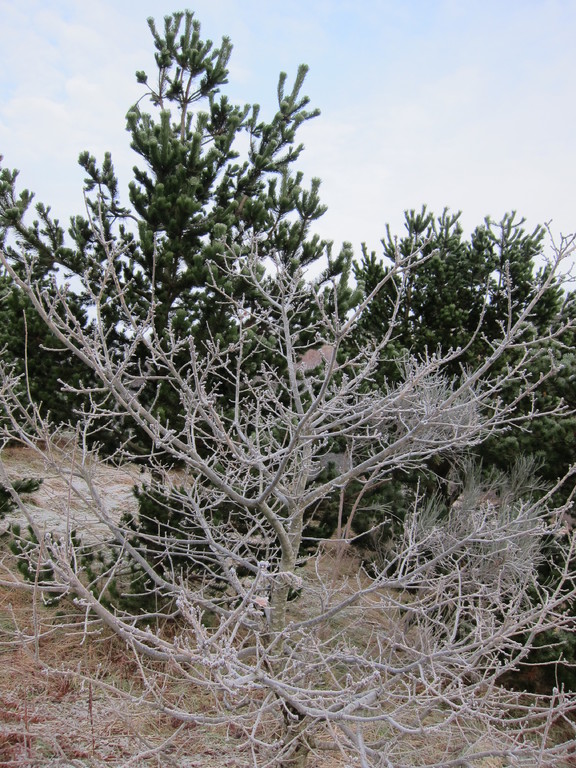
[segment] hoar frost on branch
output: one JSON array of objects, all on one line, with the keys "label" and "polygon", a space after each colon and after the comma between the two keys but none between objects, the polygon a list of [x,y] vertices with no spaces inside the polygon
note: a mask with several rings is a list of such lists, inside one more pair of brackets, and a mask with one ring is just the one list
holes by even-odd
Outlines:
[{"label": "hoar frost on branch", "polygon": [[[2,257],[4,269],[30,300],[55,337],[93,372],[93,382],[67,386],[76,399],[74,452],[62,458],[59,432],[24,395],[18,379],[3,365],[1,391],[3,439],[27,444],[67,477],[71,490],[109,534],[101,544],[111,553],[101,574],[82,567],[89,545],[74,537],[46,536],[22,499],[16,499],[41,544],[27,552],[52,574],[38,588],[68,594],[126,641],[137,659],[148,702],[180,720],[206,724],[234,723],[243,735],[254,765],[303,766],[310,754],[331,748],[364,766],[465,766],[500,757],[507,766],[562,765],[571,748],[550,738],[551,722],[569,721],[575,698],[559,688],[548,696],[513,693],[500,683],[503,675],[517,668],[541,635],[574,624],[566,609],[573,597],[573,534],[565,530],[562,510],[552,509],[552,492],[503,494],[468,484],[443,517],[432,500],[418,493],[401,531],[378,561],[346,577],[327,568],[335,542],[315,541],[312,554],[304,548],[307,524],[326,503],[346,503],[339,516],[344,524],[354,505],[346,495],[353,489],[359,506],[365,493],[397,472],[420,468],[434,455],[457,455],[502,429],[525,426],[540,415],[532,408],[518,410],[555,371],[554,348],[572,322],[560,317],[545,337],[533,338],[531,317],[575,246],[565,240],[530,301],[516,314],[512,282],[507,285],[510,312],[487,357],[449,378],[443,371],[463,350],[402,359],[400,381],[383,388],[374,385],[373,374],[395,337],[396,310],[379,344],[356,346],[354,336],[359,318],[383,286],[394,286],[396,307],[400,307],[407,276],[425,257],[418,251],[392,261],[380,285],[353,310],[339,312],[337,286],[315,284],[271,253],[263,264],[257,238],[228,247],[223,229],[221,245],[231,258],[210,265],[215,302],[235,316],[235,339],[200,342],[169,325],[165,333],[158,330],[154,295],[144,313],[117,269],[125,257],[96,221],[94,233],[106,258],[99,283],[90,270],[81,287],[90,298],[92,320],[84,325],[70,306],[70,287],[36,282],[34,263]],[[99,455],[90,435],[121,417],[150,440],[145,462],[159,505],[174,515],[166,527],[134,537],[134,528],[116,517],[93,478]],[[172,607],[175,629],[168,636],[154,626],[154,613],[137,613],[104,599],[107,583],[125,580],[127,562],[142,570],[147,591]],[[210,694],[213,712],[195,711],[166,693],[172,680],[186,681]],[[148,395],[150,384],[178,399],[179,417],[166,416]],[[554,541],[556,577],[548,582],[539,576],[549,542]],[[328,351],[314,370],[304,370],[300,362],[308,349],[319,346]],[[124,463],[134,458],[129,440],[106,460]],[[106,321],[110,304],[124,331],[121,338]],[[332,456],[338,455],[338,472],[323,471]],[[241,282],[246,293],[225,289]]]}]

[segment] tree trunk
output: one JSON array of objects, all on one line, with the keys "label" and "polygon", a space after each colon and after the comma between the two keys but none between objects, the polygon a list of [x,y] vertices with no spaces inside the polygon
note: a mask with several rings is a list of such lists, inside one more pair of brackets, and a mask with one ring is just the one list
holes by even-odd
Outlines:
[{"label": "tree trunk", "polygon": [[305,733],[309,723],[309,719],[296,713],[292,713],[285,709],[284,716],[285,726],[283,742],[289,746],[282,758],[279,764],[280,768],[306,768],[309,754],[312,746],[310,737]]}]

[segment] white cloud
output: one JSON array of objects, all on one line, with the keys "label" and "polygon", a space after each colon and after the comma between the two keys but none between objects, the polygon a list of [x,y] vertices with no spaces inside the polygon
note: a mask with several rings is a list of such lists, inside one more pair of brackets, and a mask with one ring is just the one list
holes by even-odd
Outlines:
[{"label": "white cloud", "polygon": [[[462,210],[465,227],[473,228],[487,214],[498,216],[515,207],[532,225],[553,217],[557,231],[576,229],[573,187],[576,159],[573,131],[576,109],[571,95],[576,67],[576,52],[571,40],[576,14],[570,3],[541,0],[512,0],[504,5],[493,0],[465,3],[436,0],[366,0],[362,3],[295,0],[285,5],[255,0],[197,0],[195,7],[205,33],[217,44],[221,36],[229,33],[235,46],[228,90],[234,100],[261,102],[263,117],[273,113],[278,72],[285,69],[292,77],[301,60],[312,65],[305,90],[324,113],[301,130],[306,149],[301,162],[306,175],[323,178],[322,196],[331,209],[319,224],[321,234],[338,242],[347,239],[376,248],[388,222],[400,232],[403,210],[426,203],[439,213],[445,205]],[[81,206],[82,171],[75,166],[78,153],[86,148],[98,157],[111,149],[124,186],[134,163],[124,119],[128,107],[142,94],[134,79],[135,69],[153,70],[153,50],[145,20],[147,14],[160,18],[173,8],[166,0],[143,0],[139,3],[71,0],[0,0],[4,44],[0,50],[0,149],[7,165],[22,168],[22,181],[63,214]]]}]

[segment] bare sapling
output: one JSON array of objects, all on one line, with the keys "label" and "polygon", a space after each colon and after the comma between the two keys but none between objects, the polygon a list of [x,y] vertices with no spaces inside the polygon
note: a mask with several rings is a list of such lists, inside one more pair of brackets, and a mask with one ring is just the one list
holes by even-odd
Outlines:
[{"label": "bare sapling", "polygon": [[[234,339],[199,342],[170,325],[161,331],[155,317],[161,310],[152,294],[144,311],[118,268],[128,257],[94,220],[94,233],[107,257],[98,281],[88,269],[80,289],[54,280],[49,288],[35,280],[33,263],[1,257],[6,274],[25,292],[54,336],[93,373],[89,384],[61,384],[76,406],[65,429],[75,437],[64,445],[61,432],[26,395],[26,385],[4,365],[1,372],[2,441],[17,441],[43,456],[47,468],[65,478],[70,494],[69,518],[59,531],[46,531],[30,506],[13,494],[38,543],[21,555],[43,567],[37,589],[74,598],[90,618],[111,628],[135,654],[142,682],[141,700],[180,721],[233,728],[249,765],[303,768],[309,757],[333,750],[345,766],[567,766],[572,744],[554,736],[558,724],[573,734],[574,695],[559,685],[549,694],[518,693],[502,685],[502,677],[518,667],[543,635],[572,628],[574,534],[566,525],[566,508],[554,509],[552,488],[529,493],[526,466],[513,492],[465,482],[444,514],[434,498],[417,492],[399,533],[377,559],[362,564],[352,545],[354,527],[347,517],[395,473],[415,471],[436,455],[457,459],[492,434],[510,428],[527,429],[537,417],[535,393],[557,371],[556,349],[573,321],[560,315],[544,336],[534,337],[532,319],[546,290],[557,280],[575,242],[563,241],[531,299],[517,312],[512,281],[507,284],[509,311],[485,358],[449,378],[444,371],[464,350],[401,358],[402,380],[382,389],[373,382],[378,365],[391,355],[398,313],[376,344],[354,342],[358,321],[377,291],[346,313],[338,309],[338,286],[312,281],[277,254],[261,259],[258,238],[234,247],[227,262],[213,264],[213,302],[233,316]],[[137,458],[168,523],[137,535],[95,480],[102,461],[128,467]],[[329,504],[338,506],[340,498],[341,573],[334,575],[334,541],[306,540],[307,525]],[[91,436],[120,418],[147,441],[147,455],[136,456],[129,438],[105,457]],[[382,283],[399,308],[410,273],[425,257],[418,251],[392,260]],[[140,572],[142,588],[159,609],[129,609],[110,585],[126,589],[131,567]],[[83,324],[70,308],[70,293],[80,290],[89,297],[90,321]],[[150,394],[150,386],[178,402],[178,418],[167,417]],[[85,568],[87,552],[108,552],[99,570]],[[301,361],[310,348],[324,349],[318,365],[310,370]],[[553,543],[554,579],[540,577]],[[113,304],[122,334],[106,323]],[[203,691],[202,707],[196,705],[187,691]],[[567,409],[560,403],[551,412],[560,419]],[[158,617],[171,615],[170,632]],[[380,525],[395,511],[382,509]],[[326,469],[336,454],[337,471]],[[73,511],[82,506],[81,527]],[[11,482],[3,467],[0,483]]]}]

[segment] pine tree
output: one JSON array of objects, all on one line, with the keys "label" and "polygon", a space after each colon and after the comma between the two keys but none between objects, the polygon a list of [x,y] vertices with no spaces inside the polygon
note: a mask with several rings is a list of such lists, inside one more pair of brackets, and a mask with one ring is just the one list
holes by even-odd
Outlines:
[{"label": "pine tree", "polygon": [[[218,49],[200,39],[200,24],[189,11],[165,18],[164,34],[159,33],[153,20],[148,21],[156,49],[157,83],[152,84],[144,71],[136,74],[155,113],[144,112],[140,102],[128,111],[127,122],[133,149],[144,166],[134,168],[134,180],[130,185],[131,214],[120,206],[117,182],[109,155],[99,169],[95,158],[84,152],[79,159],[87,174],[87,189],[98,193],[89,203],[92,215],[104,218],[106,231],[112,235],[116,222],[134,216],[138,234],[121,227],[119,232],[131,260],[123,266],[122,280],[146,307],[154,291],[156,332],[163,333],[169,327],[211,338],[229,332],[229,319],[220,315],[216,293],[210,286],[216,265],[230,260],[230,247],[250,235],[257,239],[262,256],[280,251],[297,267],[306,267],[324,254],[326,244],[310,233],[310,226],[325,210],[318,197],[319,179],[314,179],[309,190],[304,189],[302,174],[292,170],[304,147],[296,142],[297,128],[318,114],[318,110],[307,111],[308,99],[300,94],[308,68],[300,66],[292,90],[286,91],[287,75],[281,73],[278,86],[278,110],[270,122],[259,120],[259,106],[233,106],[219,90],[227,82],[231,43],[226,37]],[[78,218],[74,222],[76,241],[82,244],[79,262],[68,265],[76,269],[91,261],[106,259],[86,219]],[[245,136],[250,140],[246,158],[240,160],[239,140]],[[221,243],[224,232],[228,249]]]},{"label": "pine tree", "polygon": [[[362,320],[359,338],[377,340],[385,334],[395,311],[399,317],[392,347],[393,351],[380,365],[379,384],[384,387],[401,378],[403,361],[408,352],[421,357],[439,352],[446,356],[452,350],[461,349],[456,359],[446,361],[445,371],[458,378],[467,366],[475,366],[491,352],[490,342],[498,333],[510,310],[513,318],[526,309],[547,274],[543,252],[546,230],[540,225],[531,232],[523,230],[524,221],[511,212],[497,223],[487,218],[467,239],[460,224],[460,213],[445,211],[437,218],[423,206],[421,211],[410,210],[405,213],[405,236],[395,237],[388,226],[381,258],[364,248],[360,261],[355,264],[355,275],[367,296],[399,256],[415,254],[417,261],[402,292],[403,301],[397,306],[394,299],[400,292],[399,282],[389,283],[387,291],[380,294]],[[493,468],[508,472],[522,454],[537,458],[540,476],[552,482],[565,473],[576,458],[575,419],[542,418],[533,421],[528,429],[510,429],[474,448],[474,454],[489,475]],[[570,339],[566,334],[553,345],[558,367],[558,373],[535,393],[538,407],[544,411],[561,401],[574,402],[573,377],[574,365]],[[549,288],[532,314],[530,326],[526,327],[526,338],[535,337],[572,305],[558,284]],[[426,479],[420,474],[411,478],[409,487],[426,481],[432,491],[439,479],[446,482],[451,470],[450,457],[435,457]],[[501,368],[514,361],[516,353],[512,349],[500,361]],[[533,364],[531,375],[536,382],[539,374],[538,364]],[[517,393],[511,387],[505,395],[511,402]],[[387,488],[386,493],[402,498],[403,493]],[[518,407],[519,417],[530,404],[526,402]],[[550,352],[550,344],[542,345],[542,353]],[[407,478],[405,473],[398,483],[405,487]],[[509,288],[514,299],[509,309]]]},{"label": "pine tree", "polygon": [[[438,351],[445,356],[458,347],[462,350],[456,359],[447,361],[445,370],[456,379],[469,367],[474,367],[491,353],[491,341],[510,316],[515,317],[526,309],[547,274],[543,252],[546,230],[539,225],[531,234],[523,229],[524,220],[508,213],[498,224],[488,219],[466,239],[457,214],[445,211],[437,218],[425,209],[405,212],[405,237],[395,238],[388,227],[383,243],[384,259],[364,249],[360,262],[355,265],[356,276],[367,296],[398,257],[415,253],[418,261],[403,289],[401,305],[394,303],[400,289],[398,280],[376,299],[362,320],[361,340],[377,340],[384,335],[395,310],[399,315],[392,353],[381,363],[378,380],[383,389],[402,378],[402,363],[408,351],[423,358]],[[512,474],[520,462],[529,462],[533,471],[532,483],[542,488],[553,486],[576,461],[576,418],[543,417],[497,434],[472,449],[467,475],[476,473],[488,484],[501,473]],[[397,473],[394,481],[370,494],[361,512],[355,518],[356,530],[367,531],[378,525],[378,537],[364,535],[360,541],[371,547],[378,558],[385,552],[420,490],[438,501],[447,514],[457,495],[463,493],[462,476],[449,453],[432,458],[424,470]],[[553,342],[541,343],[542,357],[534,359],[529,372],[534,383],[549,364],[547,355],[553,352],[557,373],[534,391],[534,401],[518,403],[515,411],[520,418],[533,406],[544,413],[561,403],[574,407],[576,396],[574,385],[575,364],[573,331],[569,331]],[[564,659],[562,678],[567,687],[575,684],[570,668],[574,660],[574,643],[570,634],[554,630],[542,636],[543,650],[536,648],[529,654],[528,665],[540,665],[540,677],[553,685],[557,667],[545,665]],[[544,328],[573,312],[573,301],[556,282],[547,289],[532,313],[525,338],[538,338]],[[545,566],[539,575],[541,583],[554,583],[561,576],[550,567],[556,544],[551,540]],[[512,348],[499,362],[501,371],[518,359],[520,353]],[[569,482],[555,496],[560,504],[574,492]],[[500,395],[511,403],[519,392],[513,385]],[[508,679],[514,685],[529,683],[528,675]],[[384,511],[393,509],[389,524],[381,526]]]},{"label": "pine tree", "polygon": [[[328,260],[324,275],[326,282],[350,269],[351,253],[348,247],[332,259],[330,245],[311,232],[312,224],[326,211],[319,198],[320,181],[316,177],[306,189],[301,172],[294,170],[304,146],[296,140],[299,127],[319,113],[308,108],[309,99],[301,93],[308,67],[301,65],[291,88],[286,73],[280,74],[277,93],[279,107],[270,121],[261,119],[258,105],[235,106],[220,91],[227,83],[232,44],[224,37],[219,47],[201,38],[199,23],[189,11],[165,17],[163,31],[148,19],[156,51],[157,71],[153,79],[140,70],[135,76],[144,89],[143,97],[127,112],[127,126],[138,161],[129,190],[130,206],[123,206],[111,156],[107,153],[101,165],[86,151],[78,159],[86,174],[87,216],[73,216],[68,232],[43,204],[36,205],[38,220],[29,226],[25,220],[34,195],[16,191],[17,173],[3,169],[0,178],[0,235],[10,257],[17,263],[22,251],[34,254],[36,271],[46,279],[46,290],[50,290],[50,281],[91,273],[93,288],[77,298],[85,314],[78,321],[85,326],[96,311],[104,317],[117,354],[122,356],[131,342],[131,330],[119,324],[120,302],[127,301],[144,318],[153,306],[153,332],[168,346],[189,335],[200,349],[234,340],[238,321],[220,299],[221,290],[232,291],[247,317],[250,312],[249,284],[242,278],[242,244],[249,240],[257,245],[262,264],[271,253],[279,253],[292,270],[304,270],[323,256]],[[177,421],[179,408],[176,394],[155,384],[154,365],[141,347],[141,357],[133,369],[134,387],[169,420]],[[125,435],[113,417],[106,430],[95,430],[94,435],[113,449]],[[53,374],[38,370],[38,387],[56,390]],[[105,301],[97,292],[100,274],[109,276]],[[232,263],[238,279],[221,276]],[[88,375],[80,363],[69,378]],[[141,434],[132,441],[135,453],[143,448]],[[341,281],[341,304],[344,312],[347,289]],[[109,259],[111,253],[122,253],[122,258]],[[95,220],[102,235],[95,235]]]},{"label": "pine tree", "polygon": [[[4,358],[11,361],[13,374],[20,378],[20,397],[30,399],[44,416],[49,415],[54,422],[61,423],[70,420],[72,399],[70,393],[62,389],[62,381],[74,387],[83,376],[85,381],[91,379],[91,373],[60,343],[49,332],[26,296],[7,276],[1,275],[0,280],[0,349]],[[71,303],[71,310],[76,312],[80,323],[86,321],[80,304]],[[46,282],[46,290],[50,290],[50,283]]]},{"label": "pine tree", "polygon": [[[261,118],[259,105],[235,105],[221,92],[227,83],[232,44],[224,37],[219,47],[201,38],[200,24],[190,11],[166,16],[162,30],[149,18],[157,69],[152,77],[142,71],[135,73],[144,95],[127,112],[127,127],[136,159],[127,206],[122,202],[119,182],[109,153],[101,164],[87,151],[78,160],[85,171],[86,215],[72,217],[68,232],[43,204],[36,205],[37,220],[30,225],[25,221],[34,199],[28,191],[17,193],[17,173],[4,168],[0,176],[0,228],[5,249],[17,269],[24,253],[33,255],[35,274],[51,296],[64,275],[71,282],[70,297],[82,329],[105,325],[109,353],[116,362],[124,360],[134,394],[174,430],[182,427],[181,393],[167,382],[160,358],[153,358],[122,320],[124,303],[139,322],[151,318],[149,330],[162,350],[181,348],[178,366],[187,366],[191,353],[207,359],[224,345],[232,345],[224,369],[212,372],[206,386],[215,386],[234,405],[227,370],[235,367],[233,347],[241,324],[250,325],[254,281],[245,276],[246,244],[258,251],[258,268],[265,274],[267,258],[279,257],[289,273],[305,279],[305,271],[321,259],[326,261],[316,289],[337,280],[339,313],[343,314],[355,299],[346,282],[353,254],[347,245],[333,258],[330,244],[311,232],[313,224],[326,211],[319,198],[320,179],[314,178],[306,189],[302,173],[295,169],[304,147],[298,140],[299,127],[319,114],[302,93],[308,67],[301,65],[291,86],[285,73],[280,73],[277,91],[278,109],[269,121]],[[85,365],[65,354],[28,354],[27,375],[33,401],[41,401],[57,423],[106,403],[84,439],[110,455],[120,448],[141,462],[153,451],[163,459],[151,436],[124,419]],[[179,527],[178,501],[158,489],[153,479],[136,490],[140,514],[130,521],[136,539]],[[0,309],[8,337],[5,353],[24,374],[23,304],[27,303],[15,286],[6,285],[8,300]],[[59,347],[27,307],[28,337],[34,328],[34,349]],[[307,332],[316,308],[312,300],[301,312],[299,344],[303,351],[319,342]],[[258,325],[252,326],[242,342],[259,349],[251,358],[254,372],[260,369],[263,345]],[[286,364],[274,340],[264,340],[270,366],[281,370]],[[75,396],[78,382],[94,383],[90,399]],[[73,277],[88,276],[84,291],[76,297]],[[212,446],[199,444],[199,451],[210,452]],[[224,293],[237,303],[221,300]]]},{"label": "pine tree", "polygon": [[[487,339],[494,337],[507,310],[506,286],[510,283],[514,291],[514,317],[527,305],[545,274],[536,268],[536,260],[541,257],[546,231],[539,225],[531,234],[522,230],[524,220],[518,220],[515,213],[507,214],[498,224],[488,219],[466,239],[459,221],[460,213],[453,214],[446,209],[438,219],[424,207],[421,212],[407,211],[405,215],[406,235],[397,239],[387,227],[387,235],[383,242],[383,258],[364,248],[360,262],[355,265],[355,274],[367,294],[378,282],[398,255],[419,254],[419,265],[413,272],[399,311],[402,324],[396,343],[398,349],[409,349],[420,355],[440,349],[445,352],[459,347],[463,352],[450,370],[458,374],[461,364],[473,363],[488,351]],[[389,323],[397,286],[390,286],[386,296],[381,296],[363,321],[363,332],[377,339]],[[534,317],[535,328],[542,327],[559,312],[562,301],[560,289],[551,289]],[[394,375],[392,368],[385,373],[387,377]]]}]

